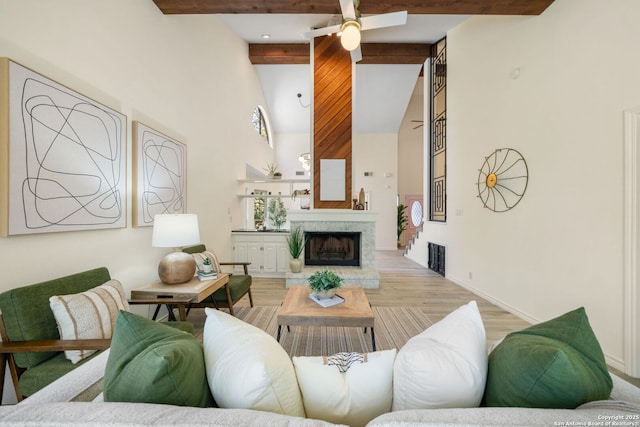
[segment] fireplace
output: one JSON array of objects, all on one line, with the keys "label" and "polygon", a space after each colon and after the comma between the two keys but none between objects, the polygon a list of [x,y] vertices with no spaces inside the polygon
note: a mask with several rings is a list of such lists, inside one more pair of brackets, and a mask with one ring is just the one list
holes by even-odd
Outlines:
[{"label": "fireplace", "polygon": [[360,266],[360,232],[343,232],[329,231],[327,232],[305,232],[306,243],[305,248],[305,256],[304,261],[305,265],[336,266]]},{"label": "fireplace", "polygon": [[[377,213],[370,211],[357,211],[349,209],[312,209],[308,210],[294,210],[287,212],[291,228],[300,227],[307,236],[314,233],[342,237],[346,234],[357,234],[359,242],[352,245],[353,249],[359,252],[352,257],[358,262],[349,261],[352,265],[347,264],[344,260],[323,260],[309,261],[306,253],[305,267],[301,273],[286,273],[285,284],[287,288],[294,286],[308,286],[308,278],[316,271],[327,268],[339,274],[344,280],[343,284],[347,286],[358,286],[374,289],[379,288],[380,273],[375,270],[375,228]],[[328,258],[332,251],[325,251],[324,258]],[[332,253],[332,257],[337,259],[337,253]],[[334,252],[342,253],[342,251],[334,249]]]}]

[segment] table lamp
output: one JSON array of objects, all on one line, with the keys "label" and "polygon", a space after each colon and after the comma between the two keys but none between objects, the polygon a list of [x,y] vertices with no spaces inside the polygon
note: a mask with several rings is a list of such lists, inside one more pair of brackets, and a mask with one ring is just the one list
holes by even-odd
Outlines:
[{"label": "table lamp", "polygon": [[166,284],[170,285],[184,283],[190,281],[194,276],[196,269],[196,264],[191,254],[182,253],[182,247],[189,245],[200,243],[199,230],[197,215],[193,214],[159,214],[154,217],[152,244],[153,247],[173,247],[175,251],[167,255],[160,261],[158,268],[158,274],[161,281]]}]

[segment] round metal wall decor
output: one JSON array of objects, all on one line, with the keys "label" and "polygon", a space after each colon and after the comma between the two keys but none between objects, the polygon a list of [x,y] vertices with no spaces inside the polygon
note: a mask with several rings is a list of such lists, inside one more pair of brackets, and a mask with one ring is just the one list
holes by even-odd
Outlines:
[{"label": "round metal wall decor", "polygon": [[484,207],[495,212],[504,212],[513,208],[521,199],[526,191],[528,180],[528,170],[526,162],[523,156],[516,150],[508,148],[497,149],[486,158],[479,172],[477,183],[478,193],[478,197],[482,202]]}]

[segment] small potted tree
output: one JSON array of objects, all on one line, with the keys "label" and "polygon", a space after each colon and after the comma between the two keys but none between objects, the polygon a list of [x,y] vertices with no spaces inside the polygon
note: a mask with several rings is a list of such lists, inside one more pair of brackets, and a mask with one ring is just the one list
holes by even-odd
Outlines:
[{"label": "small potted tree", "polygon": [[313,294],[320,299],[331,298],[341,286],[343,279],[333,272],[326,269],[314,272],[308,279],[310,289]]},{"label": "small potted tree", "polygon": [[303,230],[299,227],[295,227],[291,229],[290,234],[286,239],[288,244],[289,251],[291,258],[290,263],[290,268],[293,273],[300,273],[302,269],[303,262],[300,258],[305,248],[306,241]]},{"label": "small potted tree", "polygon": [[268,207],[269,220],[275,227],[279,231],[284,223],[286,222],[287,212],[282,201],[280,197],[270,199]]}]

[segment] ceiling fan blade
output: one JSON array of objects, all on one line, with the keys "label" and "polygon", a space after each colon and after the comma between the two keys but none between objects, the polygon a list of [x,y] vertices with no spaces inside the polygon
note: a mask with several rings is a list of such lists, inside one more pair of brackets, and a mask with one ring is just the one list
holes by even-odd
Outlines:
[{"label": "ceiling fan blade", "polygon": [[334,25],[332,26],[324,27],[316,29],[306,32],[303,34],[305,37],[310,39],[319,36],[331,34],[336,33],[340,31],[341,25]]},{"label": "ceiling fan blade", "polygon": [[354,2],[354,0],[340,0],[340,3],[343,19],[356,19],[356,12]]},{"label": "ceiling fan blade", "polygon": [[367,30],[371,29],[402,25],[406,24],[407,18],[407,11],[400,11],[402,12],[397,12],[375,15],[364,17],[360,19],[362,28],[362,30]]},{"label": "ceiling fan blade", "polygon": [[362,55],[361,48],[359,45],[358,47],[350,52],[352,62],[358,62],[362,60]]}]

